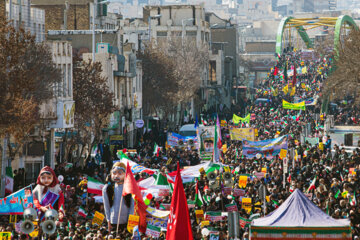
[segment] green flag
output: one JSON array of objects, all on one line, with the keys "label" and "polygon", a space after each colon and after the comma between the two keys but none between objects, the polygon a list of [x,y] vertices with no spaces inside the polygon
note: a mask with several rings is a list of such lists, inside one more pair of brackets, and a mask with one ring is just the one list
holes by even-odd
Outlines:
[{"label": "green flag", "polygon": [[235,114],[233,114],[233,122],[234,124],[238,124],[240,121],[243,122],[249,123],[250,119],[250,114],[249,114],[245,117],[244,118],[240,117]]},{"label": "green flag", "polygon": [[334,197],[337,199],[341,192],[342,191],[338,190]]},{"label": "green flag", "polygon": [[130,160],[130,159],[122,150],[118,150],[117,155],[120,160]]},{"label": "green flag", "polygon": [[198,182],[196,182],[196,190],[195,199],[195,203],[198,207],[202,207],[204,203],[200,192],[198,188]]}]

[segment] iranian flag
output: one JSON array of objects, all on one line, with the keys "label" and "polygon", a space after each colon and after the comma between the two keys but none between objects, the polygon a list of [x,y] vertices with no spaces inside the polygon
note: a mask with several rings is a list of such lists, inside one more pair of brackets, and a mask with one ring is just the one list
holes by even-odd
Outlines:
[{"label": "iranian flag", "polygon": [[164,175],[161,173],[160,173],[156,175],[154,174],[153,176],[155,179],[154,185],[160,186],[159,185],[165,186],[169,186],[172,191],[173,187],[172,184],[174,184],[174,181],[173,180],[168,174]]},{"label": "iranian flag", "polygon": [[87,185],[88,189],[88,193],[90,193],[98,195],[102,195],[102,189],[104,186],[105,185],[101,182],[91,177],[88,177],[88,181]]},{"label": "iranian flag", "polygon": [[355,193],[354,193],[352,197],[350,194],[349,201],[351,206],[356,206],[357,203]]},{"label": "iranian flag", "polygon": [[214,146],[213,161],[215,162],[219,162],[220,154],[220,150],[222,146],[221,139],[221,132],[219,120],[218,115],[217,117],[216,123],[215,125],[215,129],[214,144],[217,144],[215,145]]},{"label": "iranian flag", "polygon": [[13,193],[14,180],[13,176],[12,169],[11,167],[6,167],[6,176],[5,183],[6,181],[5,188],[5,194],[9,194]]},{"label": "iranian flag", "polygon": [[198,206],[198,207],[202,207],[202,206],[204,203],[200,192],[198,188],[198,180],[196,183],[196,189],[195,200],[195,204],[199,205]]},{"label": "iranian flag", "polygon": [[118,150],[117,155],[120,160],[130,160],[131,161],[129,157],[121,150]]},{"label": "iranian flag", "polygon": [[155,142],[154,151],[154,155],[157,157],[159,157],[160,148]]},{"label": "iranian flag", "polygon": [[80,207],[78,211],[78,215],[83,217],[86,218],[88,214],[83,207]]},{"label": "iranian flag", "polygon": [[316,175],[315,178],[314,178],[306,192],[307,193],[308,193],[312,190],[315,189],[316,177],[317,179]]},{"label": "iranian flag", "polygon": [[272,201],[275,208],[276,210],[280,205],[277,201],[273,200]]}]

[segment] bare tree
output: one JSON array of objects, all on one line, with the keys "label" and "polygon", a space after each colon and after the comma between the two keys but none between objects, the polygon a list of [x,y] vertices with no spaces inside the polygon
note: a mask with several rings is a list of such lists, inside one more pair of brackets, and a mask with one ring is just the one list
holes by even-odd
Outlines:
[{"label": "bare tree", "polygon": [[179,85],[175,76],[175,65],[171,58],[163,52],[159,51],[154,45],[149,45],[143,52],[139,53],[138,57],[142,60],[143,68],[143,100],[144,114],[149,114],[154,113],[158,114],[159,109],[166,112],[171,112],[176,100],[175,96],[179,88]]},{"label": "bare tree", "polygon": [[182,104],[189,102],[192,98],[196,98],[196,95],[201,87],[202,81],[205,75],[209,57],[208,48],[206,44],[198,44],[194,41],[173,36],[164,41],[160,41],[156,44],[151,43],[139,57],[143,62],[143,87],[150,90],[143,93],[144,103],[151,105],[150,110],[153,111],[158,108],[167,113],[175,112],[177,104]]},{"label": "bare tree", "polygon": [[201,86],[209,59],[208,46],[205,44],[198,44],[194,41],[187,39],[181,39],[177,37],[171,37],[163,44],[159,46],[159,50],[170,56],[174,62],[176,67],[176,77],[180,88],[177,94],[177,101],[182,103],[191,101],[189,100],[194,97]]},{"label": "bare tree", "polygon": [[353,30],[344,41],[340,46],[338,50],[339,54],[335,59],[335,66],[333,66],[333,70],[331,75],[329,76],[324,89],[324,93],[331,93],[332,97],[339,98],[343,97],[346,95],[350,95],[354,97],[358,104],[360,101],[359,97],[360,69],[360,31],[355,31]]},{"label": "bare tree", "polygon": [[75,127],[77,130],[77,135],[72,138],[69,142],[70,148],[74,148],[77,144],[81,152],[79,153],[77,161],[82,156],[86,147],[90,150],[101,138],[102,130],[109,122],[109,117],[116,109],[113,100],[114,97],[107,84],[107,79],[101,76],[102,68],[101,63],[97,62],[96,63],[81,61],[74,59],[74,98],[76,107],[75,110]]},{"label": "bare tree", "polygon": [[17,152],[27,140],[29,133],[39,122],[39,106],[54,97],[53,86],[62,80],[61,73],[52,62],[52,56],[46,45],[36,43],[33,36],[26,32],[21,28],[17,30],[7,22],[5,18],[0,16],[0,90],[2,94],[0,94],[0,135],[10,137],[17,147],[14,150],[10,145],[10,140],[8,146],[10,157],[14,157]]}]

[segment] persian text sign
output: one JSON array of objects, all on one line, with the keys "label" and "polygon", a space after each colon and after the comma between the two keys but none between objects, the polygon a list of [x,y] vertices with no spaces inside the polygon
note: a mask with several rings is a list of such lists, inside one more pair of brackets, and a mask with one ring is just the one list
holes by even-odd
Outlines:
[{"label": "persian text sign", "polygon": [[249,213],[251,212],[252,206],[252,199],[250,198],[242,198],[242,208],[244,209]]},{"label": "persian text sign", "polygon": [[231,140],[235,140],[242,141],[244,140],[255,141],[255,130],[252,128],[230,128],[230,136]]},{"label": "persian text sign", "polygon": [[94,217],[92,221],[93,226],[95,224],[97,224],[98,226],[102,226],[101,225],[105,217],[104,215],[97,211],[96,211],[94,215]]},{"label": "persian text sign", "polygon": [[208,220],[212,222],[217,221],[221,221],[223,218],[222,214],[220,213],[222,212],[206,212],[205,219],[206,220]]},{"label": "persian text sign", "polygon": [[275,156],[280,154],[281,149],[287,149],[288,147],[287,140],[287,136],[282,136],[282,137],[260,141],[243,141],[243,155],[244,155],[249,158],[254,158],[258,154],[260,154],[268,159],[272,159]]},{"label": "persian text sign", "polygon": [[148,224],[147,223],[146,235],[149,236],[156,238],[159,238],[161,233],[161,228],[159,227]]},{"label": "persian text sign", "polygon": [[33,207],[33,198],[32,193],[31,186],[28,186],[10,195],[5,198],[1,198],[0,201],[0,215],[5,215],[10,214],[15,215],[19,215],[23,214],[23,210],[30,207]]}]

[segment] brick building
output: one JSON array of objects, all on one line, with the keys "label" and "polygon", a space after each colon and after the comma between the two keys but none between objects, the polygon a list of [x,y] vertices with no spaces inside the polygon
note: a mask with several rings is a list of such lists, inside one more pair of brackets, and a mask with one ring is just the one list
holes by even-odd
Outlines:
[{"label": "brick building", "polygon": [[32,5],[45,10],[45,31],[57,29],[58,30],[63,29],[74,30],[85,29],[89,29],[91,23],[90,19],[92,12],[92,6],[93,0],[32,0]]},{"label": "brick building", "polygon": [[6,8],[5,5],[6,7],[5,0],[0,0],[0,16],[4,16],[5,14],[5,10]]}]

